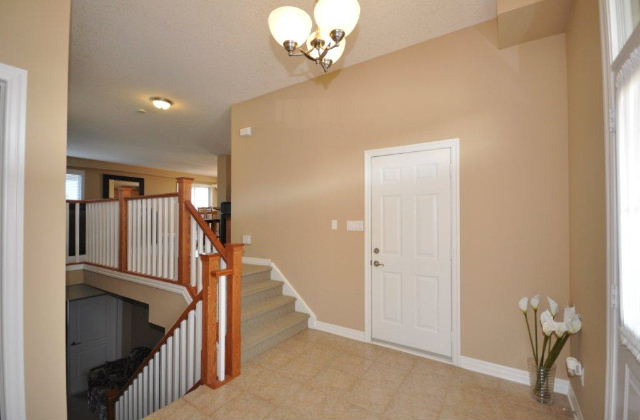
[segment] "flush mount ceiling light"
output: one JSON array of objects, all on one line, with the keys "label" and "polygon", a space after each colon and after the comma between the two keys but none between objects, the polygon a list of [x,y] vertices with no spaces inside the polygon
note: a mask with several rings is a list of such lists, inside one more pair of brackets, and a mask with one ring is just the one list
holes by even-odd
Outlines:
[{"label": "flush mount ceiling light", "polygon": [[161,110],[168,110],[173,104],[174,103],[170,100],[165,98],[159,97],[151,97],[150,100],[154,107]]},{"label": "flush mount ceiling light", "polygon": [[285,48],[289,56],[304,56],[319,65],[327,72],[333,63],[337,62],[343,54],[346,44],[346,38],[354,29],[358,21],[360,13],[360,6],[357,0],[317,0],[314,9],[314,17],[318,27],[311,33],[312,21],[309,15],[302,9],[290,6],[279,7],[271,12],[268,19],[269,28],[274,39]]}]

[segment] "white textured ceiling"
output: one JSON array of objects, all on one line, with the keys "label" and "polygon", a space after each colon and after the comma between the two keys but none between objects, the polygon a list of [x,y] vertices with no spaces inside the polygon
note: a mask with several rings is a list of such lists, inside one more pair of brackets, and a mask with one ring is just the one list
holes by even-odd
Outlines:
[{"label": "white textured ceiling", "polygon": [[[312,14],[314,0],[109,0],[72,0],[68,155],[73,156],[206,174],[216,174],[216,155],[230,152],[230,105],[320,75],[322,70],[303,58],[288,58],[283,49],[272,40],[267,25],[267,17],[271,10],[282,5],[298,6]],[[354,64],[496,17],[496,0],[361,0],[361,17],[338,67]],[[166,96],[176,103],[169,112],[156,111],[147,101],[150,96]],[[147,109],[146,115],[135,111],[139,108]]]}]

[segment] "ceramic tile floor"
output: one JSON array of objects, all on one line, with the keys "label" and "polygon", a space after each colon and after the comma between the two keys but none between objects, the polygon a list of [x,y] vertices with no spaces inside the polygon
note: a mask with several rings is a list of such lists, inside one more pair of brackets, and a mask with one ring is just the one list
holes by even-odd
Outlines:
[{"label": "ceramic tile floor", "polygon": [[150,419],[412,419],[573,419],[566,397],[557,395],[555,404],[548,406],[540,405],[529,396],[528,387],[370,344],[359,342],[312,330],[305,330],[244,365],[242,375],[223,387],[215,390],[202,386],[180,399],[151,415]]}]

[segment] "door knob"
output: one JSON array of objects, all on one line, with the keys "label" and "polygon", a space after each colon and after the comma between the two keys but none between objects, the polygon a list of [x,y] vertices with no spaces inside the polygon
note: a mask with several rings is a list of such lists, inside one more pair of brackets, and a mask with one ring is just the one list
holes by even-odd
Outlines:
[{"label": "door knob", "polygon": [[76,346],[82,343],[80,342],[75,342],[75,341],[71,343],[71,346]]},{"label": "door knob", "polygon": [[376,260],[376,261],[373,262],[374,267],[380,267],[385,265],[383,264]]}]

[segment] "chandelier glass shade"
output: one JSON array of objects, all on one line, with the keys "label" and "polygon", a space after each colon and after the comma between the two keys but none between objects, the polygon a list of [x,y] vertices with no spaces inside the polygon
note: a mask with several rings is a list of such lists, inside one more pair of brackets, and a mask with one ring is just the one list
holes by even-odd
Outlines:
[{"label": "chandelier glass shade", "polygon": [[279,7],[271,12],[268,19],[269,29],[276,42],[284,47],[289,56],[304,56],[322,67],[325,72],[329,70],[332,64],[338,61],[343,54],[346,44],[346,38],[354,29],[358,21],[360,12],[360,6],[357,0],[317,0],[314,10],[314,16],[317,27],[312,33],[312,21],[308,14],[302,9],[290,6]]}]

